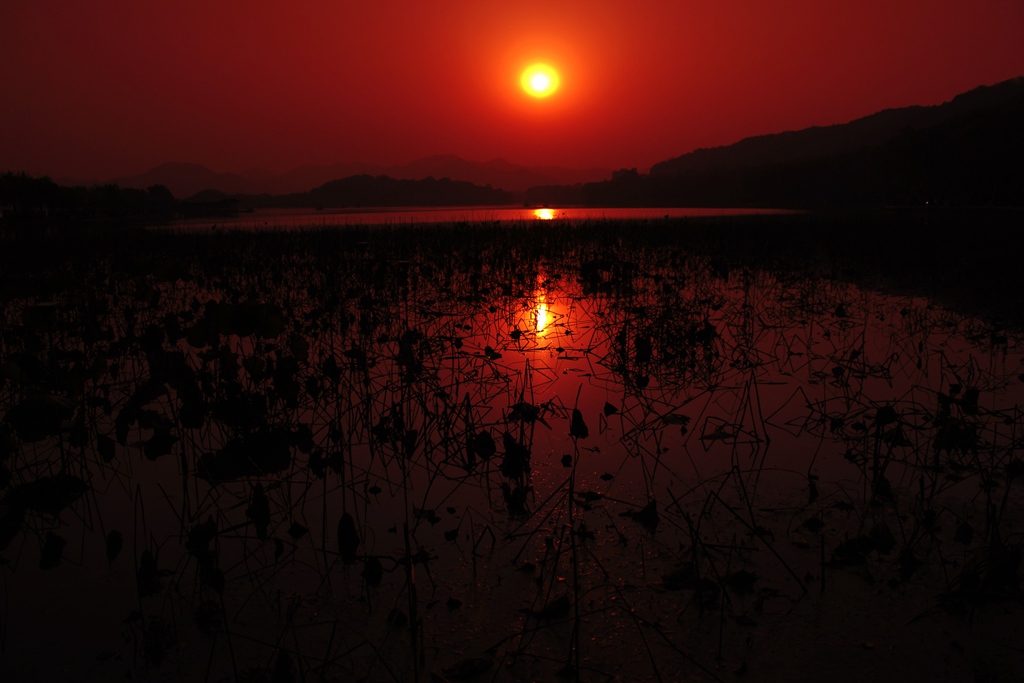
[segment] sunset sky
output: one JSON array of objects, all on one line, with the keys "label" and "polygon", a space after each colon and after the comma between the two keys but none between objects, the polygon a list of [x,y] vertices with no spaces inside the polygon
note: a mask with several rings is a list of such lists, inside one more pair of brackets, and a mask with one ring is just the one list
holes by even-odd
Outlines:
[{"label": "sunset sky", "polygon": [[[495,2],[473,0],[277,1],[1,0],[0,5],[0,169],[83,179],[102,179],[138,173],[166,161],[199,162],[217,171],[284,170],[302,165],[356,161],[395,165],[433,154],[453,154],[479,162],[501,157],[515,163],[607,168],[640,167],[702,147],[728,144],[747,136],[842,122],[889,107],[939,103],[971,88],[1024,74],[1024,2],[1017,0],[851,0],[843,3],[818,0],[562,0]],[[523,70],[535,61],[550,64],[559,72],[560,88],[548,98],[529,97],[519,83]]]}]

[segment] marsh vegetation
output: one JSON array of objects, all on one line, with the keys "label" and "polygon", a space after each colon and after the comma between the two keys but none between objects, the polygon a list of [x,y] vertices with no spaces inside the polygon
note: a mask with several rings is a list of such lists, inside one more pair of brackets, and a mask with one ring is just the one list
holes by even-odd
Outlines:
[{"label": "marsh vegetation", "polygon": [[883,670],[904,679],[1015,680],[1024,670],[1020,647],[1024,372],[1021,328],[955,305],[944,261],[932,281],[909,267],[896,279],[881,256],[853,280],[854,264],[794,240],[776,252],[765,247],[793,216],[773,220],[380,227],[292,232],[137,232],[79,241],[5,238],[0,315],[0,657],[11,679],[356,681],[525,680],[859,680]]}]

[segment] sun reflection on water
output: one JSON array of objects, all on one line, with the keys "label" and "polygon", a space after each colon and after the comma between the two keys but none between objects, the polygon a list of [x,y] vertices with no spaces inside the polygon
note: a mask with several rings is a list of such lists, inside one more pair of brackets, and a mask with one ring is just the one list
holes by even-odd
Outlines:
[{"label": "sun reflection on water", "polygon": [[536,332],[538,336],[543,336],[549,323],[548,305],[544,300],[543,294],[538,297],[535,315],[536,323]]},{"label": "sun reflection on water", "polygon": [[534,210],[534,215],[537,219],[542,220],[553,220],[555,217],[555,213],[553,209],[547,208],[539,208]]}]

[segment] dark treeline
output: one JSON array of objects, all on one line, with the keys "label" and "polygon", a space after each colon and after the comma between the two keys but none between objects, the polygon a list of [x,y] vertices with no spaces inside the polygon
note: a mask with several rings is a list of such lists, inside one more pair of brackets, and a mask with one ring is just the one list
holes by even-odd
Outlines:
[{"label": "dark treeline", "polygon": [[121,222],[152,221],[169,220],[182,212],[181,206],[166,187],[158,185],[144,189],[127,189],[112,185],[89,187],[70,187],[60,186],[47,177],[35,178],[23,173],[0,173],[0,221],[9,224],[32,223],[79,223],[99,220]]},{"label": "dark treeline", "polygon": [[332,181],[308,192],[280,195],[230,195],[214,190],[203,191],[185,200],[176,200],[165,186],[156,185],[144,190],[123,188],[113,185],[90,187],[67,187],[56,184],[48,177],[34,178],[26,174],[5,173],[0,176],[0,223],[11,225],[45,225],[60,226],[93,222],[110,222],[130,224],[163,222],[182,217],[229,215],[245,209],[271,208],[497,205],[510,204],[522,200],[517,195],[501,190],[448,179],[398,180],[383,176],[374,177],[363,175]]}]

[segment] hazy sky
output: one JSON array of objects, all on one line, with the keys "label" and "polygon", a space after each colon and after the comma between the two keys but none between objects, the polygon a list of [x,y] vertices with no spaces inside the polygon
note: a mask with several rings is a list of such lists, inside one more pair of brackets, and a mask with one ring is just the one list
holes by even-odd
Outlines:
[{"label": "hazy sky", "polygon": [[[645,166],[699,147],[728,144],[746,136],[842,122],[888,107],[939,103],[975,86],[1024,75],[1024,0],[622,0],[558,0],[503,2],[477,0],[0,0],[0,169],[96,180],[137,173],[166,161],[194,161],[218,171],[283,170],[301,165],[354,161],[394,164],[433,154],[455,154],[478,162],[500,157],[516,163],[589,167]],[[561,88],[543,101],[526,96],[519,85],[520,72],[534,61],[546,61],[561,72]]]}]

